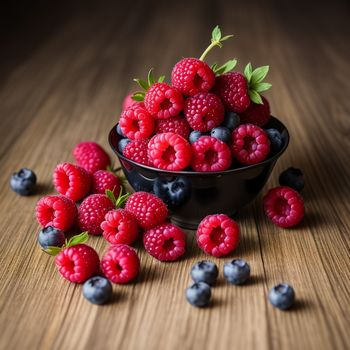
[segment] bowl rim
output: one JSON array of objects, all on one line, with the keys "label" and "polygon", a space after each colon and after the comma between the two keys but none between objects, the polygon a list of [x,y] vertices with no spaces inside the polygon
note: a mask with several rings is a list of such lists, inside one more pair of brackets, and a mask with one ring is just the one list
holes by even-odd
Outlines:
[{"label": "bowl rim", "polygon": [[262,166],[277,160],[285,151],[289,144],[290,139],[290,135],[288,130],[284,123],[283,123],[277,118],[271,115],[270,120],[276,121],[282,125],[286,134],[285,141],[283,146],[277,153],[261,162],[254,164],[226,170],[222,171],[210,172],[201,172],[181,170],[182,171],[175,171],[160,169],[153,167],[141,164],[127,158],[120,153],[117,147],[114,146],[112,142],[112,135],[116,133],[116,127],[118,123],[110,130],[108,138],[109,144],[113,151],[117,154],[118,158],[130,163],[137,167],[145,170],[158,172],[163,174],[172,176],[176,175],[205,176],[215,176],[233,173],[238,173],[242,172]]}]

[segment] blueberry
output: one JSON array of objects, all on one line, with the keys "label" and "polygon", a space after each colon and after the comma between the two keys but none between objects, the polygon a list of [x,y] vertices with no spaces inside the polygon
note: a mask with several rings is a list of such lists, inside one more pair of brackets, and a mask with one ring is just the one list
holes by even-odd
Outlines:
[{"label": "blueberry", "polygon": [[84,283],[83,288],[83,294],[86,299],[93,304],[101,305],[107,303],[111,299],[112,293],[112,286],[109,280],[100,276],[96,276],[89,279]]},{"label": "blueberry", "polygon": [[36,183],[37,179],[35,174],[32,170],[25,168],[21,168],[18,172],[13,174],[11,177],[10,182],[10,186],[13,191],[23,196],[26,196],[32,193],[33,193]]},{"label": "blueberry", "polygon": [[124,138],[120,140],[119,139],[118,145],[118,149],[120,153],[123,153],[123,151],[126,145],[130,142],[132,141],[128,140],[130,139]]},{"label": "blueberry", "polygon": [[126,137],[122,131],[119,122],[116,127],[116,130],[118,134],[124,138]]},{"label": "blueberry", "polygon": [[198,140],[201,136],[204,136],[208,134],[206,133],[205,133],[198,131],[192,131],[189,136],[189,142],[192,144]]},{"label": "blueberry", "polygon": [[250,267],[245,260],[241,259],[235,259],[231,261],[224,264],[224,275],[225,277],[228,282],[235,285],[239,285],[245,283],[250,276]]},{"label": "blueberry", "polygon": [[285,283],[283,283],[275,286],[269,291],[269,295],[268,297],[271,304],[275,307],[282,310],[285,310],[289,308],[293,305],[295,298],[295,293],[293,288],[289,285]]},{"label": "blueberry", "polygon": [[279,177],[279,184],[282,186],[286,186],[290,187],[299,192],[303,189],[305,184],[303,174],[301,170],[297,168],[290,167],[281,173]]},{"label": "blueberry", "polygon": [[282,145],[282,138],[280,133],[277,129],[271,128],[265,130],[268,135],[269,138],[271,143],[271,148],[272,152],[277,152],[281,149]]},{"label": "blueberry", "polygon": [[191,286],[186,289],[186,297],[188,302],[192,305],[198,307],[204,307],[208,305],[210,301],[211,295],[211,290],[210,286],[206,283],[202,282],[198,282],[191,285]]},{"label": "blueberry", "polygon": [[218,275],[218,270],[217,265],[210,261],[200,261],[195,264],[192,268],[191,272],[191,276],[194,282],[204,282],[210,285],[214,285],[216,282]]},{"label": "blueberry", "polygon": [[38,238],[38,242],[43,249],[47,249],[50,246],[58,247],[62,247],[65,242],[65,236],[63,231],[52,226],[50,226],[43,228],[39,233]]},{"label": "blueberry", "polygon": [[231,134],[230,130],[227,127],[221,126],[214,128],[211,131],[211,136],[220,140],[228,144],[231,143]]},{"label": "blueberry", "polygon": [[222,124],[222,125],[232,131],[234,129],[238,127],[240,123],[240,119],[239,115],[233,112],[228,112],[225,114],[225,118],[223,123]]}]

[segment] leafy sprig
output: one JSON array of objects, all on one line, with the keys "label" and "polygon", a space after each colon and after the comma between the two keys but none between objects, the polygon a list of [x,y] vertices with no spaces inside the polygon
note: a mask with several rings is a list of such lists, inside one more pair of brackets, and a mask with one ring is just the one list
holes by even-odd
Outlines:
[{"label": "leafy sprig", "polygon": [[46,249],[43,251],[47,253],[47,254],[55,256],[56,255],[66,248],[80,244],[86,243],[87,242],[89,237],[88,235],[88,231],[84,231],[86,232],[83,232],[78,235],[72,236],[69,240],[65,239],[65,244],[61,247],[50,246]]},{"label": "leafy sprig", "polygon": [[154,79],[153,68],[151,68],[148,73],[147,78],[147,80],[136,79],[138,78],[133,79],[139,86],[142,90],[140,91],[135,92],[132,97],[133,100],[140,102],[144,101],[144,98],[146,93],[151,86],[157,82],[160,83],[164,82],[165,76],[163,75],[158,78],[159,79]]}]

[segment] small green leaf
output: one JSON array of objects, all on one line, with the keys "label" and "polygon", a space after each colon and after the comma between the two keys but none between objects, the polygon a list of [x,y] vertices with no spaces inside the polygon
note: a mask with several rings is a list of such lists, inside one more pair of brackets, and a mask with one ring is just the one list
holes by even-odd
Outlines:
[{"label": "small green leaf", "polygon": [[221,75],[225,73],[229,72],[236,66],[237,62],[237,60],[233,59],[228,61],[223,65],[222,66],[217,68],[217,67],[213,70],[216,75]]},{"label": "small green leaf", "polygon": [[88,236],[88,231],[85,231],[78,235],[71,237],[67,244],[66,243],[66,247],[70,247],[78,244],[82,244],[88,241],[89,235]]},{"label": "small green leaf", "polygon": [[105,195],[111,200],[114,205],[116,204],[117,199],[116,199],[114,194],[111,190],[107,189],[105,192]]},{"label": "small green leaf", "polygon": [[61,252],[62,248],[53,246],[49,246],[47,249],[43,249],[44,252],[50,255],[55,256]]},{"label": "small green leaf", "polygon": [[244,75],[249,83],[250,79],[251,81],[252,71],[252,67],[251,63],[248,63],[245,68],[244,71]]},{"label": "small green leaf", "polygon": [[149,87],[147,83],[147,82],[144,81],[140,79],[133,79],[140,87],[146,91],[147,91]]},{"label": "small green leaf", "polygon": [[165,76],[164,74],[162,77],[161,75],[158,79],[159,84],[160,83],[164,82]]},{"label": "small green leaf", "polygon": [[252,89],[259,93],[267,90],[271,88],[272,86],[272,84],[263,82],[261,83],[259,83],[252,86]]},{"label": "small green leaf", "polygon": [[213,29],[212,34],[212,41],[220,41],[221,37],[221,31],[218,25]]},{"label": "small green leaf", "polygon": [[269,70],[269,66],[263,66],[255,69],[252,73],[251,79],[251,83],[254,84],[262,82],[263,80],[266,76]]},{"label": "small green leaf", "polygon": [[149,87],[155,83],[153,72],[153,68],[151,68],[148,73],[147,79],[148,81],[148,87]]},{"label": "small green leaf", "polygon": [[145,93],[146,92],[137,92],[133,94],[132,99],[135,101],[144,101]]},{"label": "small green leaf", "polygon": [[249,96],[251,101],[256,104],[263,104],[263,102],[260,95],[259,94],[259,93],[254,90],[249,90],[248,93]]},{"label": "small green leaf", "polygon": [[222,37],[220,41],[223,42],[221,41],[225,41],[233,37],[233,35],[226,35],[228,36],[224,36],[223,39]]},{"label": "small green leaf", "polygon": [[216,69],[218,65],[217,63],[213,63],[211,66],[211,69],[215,72]]},{"label": "small green leaf", "polygon": [[122,185],[120,191],[117,201],[116,199],[116,208],[120,208],[126,201],[128,199],[130,195],[129,193],[125,193],[124,195],[122,194],[123,190]]}]

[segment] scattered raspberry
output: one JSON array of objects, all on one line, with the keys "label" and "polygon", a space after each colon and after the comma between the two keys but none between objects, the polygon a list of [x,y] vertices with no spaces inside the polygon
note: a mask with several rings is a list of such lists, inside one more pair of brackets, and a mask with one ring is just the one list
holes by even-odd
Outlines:
[{"label": "scattered raspberry", "polygon": [[191,127],[195,130],[205,132],[210,130],[221,124],[223,121],[225,112],[224,107],[218,96],[212,93],[200,93],[189,98],[185,102],[185,106],[184,113]]},{"label": "scattered raspberry", "polygon": [[127,108],[136,103],[136,101],[132,99],[133,93],[131,93],[127,95],[124,99],[122,103],[122,111],[126,110]]},{"label": "scattered raspberry", "polygon": [[117,244],[109,247],[106,253],[103,257],[101,261],[101,268],[106,277],[112,282],[119,284],[123,284],[127,283],[133,279],[139,274],[140,266],[140,262],[135,250],[128,246],[124,244]]},{"label": "scattered raspberry", "polygon": [[138,163],[140,163],[149,166],[151,165],[151,163],[148,156],[148,140],[135,140],[130,142],[124,147],[123,151],[123,155],[129,159],[130,159]]},{"label": "scattered raspberry", "polygon": [[166,119],[158,120],[156,122],[155,129],[155,133],[163,133],[170,132],[175,133],[185,138],[186,139],[188,139],[190,132],[190,127],[187,121],[184,117],[180,116],[177,116]]},{"label": "scattered raspberry", "polygon": [[175,87],[185,95],[188,96],[192,96],[198,93],[203,92],[208,92],[213,86],[215,82],[215,75],[211,68],[205,62],[200,60],[196,58],[184,58],[175,65],[172,71],[172,85]]},{"label": "scattered raspberry", "polygon": [[125,206],[125,209],[134,215],[140,227],[146,230],[152,228],[161,223],[164,222],[168,214],[168,211],[166,206],[162,200],[154,195],[146,192],[134,192],[128,199]]},{"label": "scattered raspberry", "polygon": [[239,239],[239,227],[235,221],[223,214],[207,215],[200,223],[196,232],[198,246],[206,253],[216,257],[220,257],[228,254],[238,247]]},{"label": "scattered raspberry", "polygon": [[270,151],[270,142],[268,136],[264,130],[257,126],[252,124],[244,124],[233,130],[232,136],[232,152],[233,154],[241,164],[248,165],[255,164],[261,162],[266,158]]},{"label": "scattered raspberry", "polygon": [[137,140],[146,139],[151,136],[154,130],[154,120],[150,113],[147,110],[142,102],[138,102],[128,107],[125,111],[123,111],[121,116],[119,122],[120,127],[124,135],[128,138],[132,140]]},{"label": "scattered raspberry", "polygon": [[106,190],[111,190],[114,194],[116,198],[119,196],[121,185],[121,183],[118,177],[111,172],[109,171],[104,170],[100,170],[96,172],[95,172],[92,177],[92,193],[95,194],[105,194]]},{"label": "scattered raspberry", "polygon": [[286,186],[281,186],[272,189],[264,196],[263,201],[265,213],[272,222],[277,226],[286,228],[291,227],[296,225],[303,219],[305,211],[303,199],[299,193],[292,189]]},{"label": "scattered raspberry", "polygon": [[191,165],[194,171],[206,172],[221,171],[228,169],[231,165],[232,161],[232,157],[231,152],[229,146],[222,141],[213,137],[209,136],[202,136],[195,142],[191,145],[192,151],[192,156]]},{"label": "scattered raspberry", "polygon": [[252,102],[250,104],[248,108],[241,114],[240,115],[242,124],[251,123],[249,124],[254,124],[261,127],[268,123],[270,119],[270,107],[268,102],[267,99],[261,96],[263,103],[264,104],[256,104]]},{"label": "scattered raspberry", "polygon": [[36,206],[36,216],[37,220],[42,227],[52,226],[63,231],[69,230],[72,226],[76,217],[77,211],[75,204],[72,200],[64,196],[60,195],[51,195],[43,197],[39,200]]},{"label": "scattered raspberry", "polygon": [[57,165],[54,171],[53,178],[53,182],[56,189],[59,193],[73,200],[73,201],[77,201],[85,197],[89,193],[91,185],[91,177],[90,173],[83,168],[69,163],[64,163]]},{"label": "scattered raspberry", "polygon": [[190,163],[191,159],[191,147],[188,141],[179,135],[174,133],[169,132],[155,135],[150,141],[148,145],[148,155],[151,163],[157,168],[166,170],[177,171],[185,169]]}]

